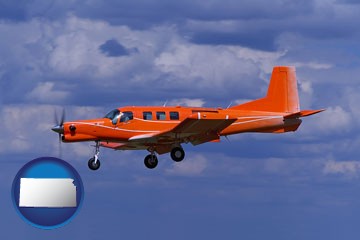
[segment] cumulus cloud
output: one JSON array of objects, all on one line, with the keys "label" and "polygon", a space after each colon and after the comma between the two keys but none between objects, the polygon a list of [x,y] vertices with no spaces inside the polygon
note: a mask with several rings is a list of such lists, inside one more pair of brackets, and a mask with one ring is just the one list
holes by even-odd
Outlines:
[{"label": "cumulus cloud", "polygon": [[[347,134],[353,128],[351,123],[352,119],[351,114],[342,107],[340,106],[331,107],[327,108],[324,112],[320,113],[317,115],[312,117],[311,124],[308,124],[302,129],[302,133],[310,135],[318,134],[329,135],[334,135],[338,134],[343,135]],[[310,121],[310,119],[304,119],[304,121]]]},{"label": "cumulus cloud", "polygon": [[55,103],[63,101],[65,98],[69,96],[69,92],[65,91],[58,90],[54,90],[54,87],[55,83],[53,82],[42,82],[44,83],[39,83],[31,92],[26,95],[29,100],[33,100],[38,101],[44,103]]},{"label": "cumulus cloud", "polygon": [[7,23],[0,23],[0,32],[6,33],[10,29],[14,29],[7,37],[15,40],[16,45],[2,39],[3,46],[0,50],[4,57],[2,79],[11,82],[8,86],[8,91],[4,92],[4,99],[12,103],[24,100],[35,102],[54,103],[66,98],[67,102],[78,104],[78,100],[93,95],[108,96],[104,99],[118,99],[120,95],[125,95],[126,99],[135,99],[132,89],[136,88],[137,93],[147,95],[150,87],[155,101],[162,99],[171,99],[190,98],[196,96],[200,99],[210,98],[209,104],[212,100],[234,95],[255,95],[258,88],[253,87],[259,82],[263,87],[260,91],[265,91],[267,84],[260,79],[267,79],[274,63],[286,52],[269,52],[250,49],[238,46],[223,46],[197,45],[184,38],[176,27],[167,25],[141,30],[134,30],[126,26],[113,26],[104,21],[84,19],[69,14],[66,18],[55,21],[41,21],[37,19],[19,24]]},{"label": "cumulus cloud", "polygon": [[[55,133],[51,131],[51,127],[55,125],[55,121],[54,116],[57,106],[53,105],[25,105],[12,105],[4,106],[0,111],[0,120],[2,123],[2,129],[0,139],[0,153],[11,153],[42,152],[43,154],[56,155],[58,154],[58,137]],[[72,119],[86,119],[94,116],[99,110],[98,108],[90,107],[69,107],[67,110]],[[82,155],[80,150],[73,151],[81,156]],[[64,145],[64,149],[68,148]]]}]

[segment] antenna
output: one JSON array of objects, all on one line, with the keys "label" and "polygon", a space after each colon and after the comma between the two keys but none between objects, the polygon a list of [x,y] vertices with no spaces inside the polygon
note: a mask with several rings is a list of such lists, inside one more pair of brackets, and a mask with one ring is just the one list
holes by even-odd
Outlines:
[{"label": "antenna", "polygon": [[163,105],[164,108],[167,104],[169,102],[167,101],[169,100],[166,100]]},{"label": "antenna", "polygon": [[233,104],[232,100],[227,107],[226,109],[227,109]]}]

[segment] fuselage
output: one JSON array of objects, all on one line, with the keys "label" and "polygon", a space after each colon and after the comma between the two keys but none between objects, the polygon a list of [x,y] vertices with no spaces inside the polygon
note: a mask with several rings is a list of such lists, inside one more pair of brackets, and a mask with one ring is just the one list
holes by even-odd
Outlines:
[{"label": "fuselage", "polygon": [[277,112],[251,111],[238,110],[234,109],[186,107],[177,106],[173,107],[164,107],[160,106],[156,107],[144,106],[134,107],[133,106],[119,108],[112,111],[104,118],[85,120],[71,121],[64,123],[64,132],[62,140],[65,142],[94,141],[126,142],[130,139],[139,135],[160,133],[161,132],[170,131],[187,118],[192,115],[198,116],[200,120],[208,115],[215,115],[236,117],[237,120],[217,134],[221,136],[229,135],[246,132],[261,132],[278,133],[291,131],[295,131],[301,123],[301,119],[284,119],[287,113]]}]

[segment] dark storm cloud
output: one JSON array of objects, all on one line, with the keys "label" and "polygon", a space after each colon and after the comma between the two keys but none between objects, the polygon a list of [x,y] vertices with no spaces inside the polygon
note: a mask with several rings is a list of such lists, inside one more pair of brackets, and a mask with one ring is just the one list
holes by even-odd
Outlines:
[{"label": "dark storm cloud", "polygon": [[112,40],[108,40],[103,44],[99,46],[100,51],[106,55],[107,56],[112,57],[127,56],[130,54],[128,50],[122,45],[115,40],[116,39],[110,39]]},{"label": "dark storm cloud", "polygon": [[127,56],[131,54],[132,53],[138,52],[138,49],[136,48],[129,49],[120,44],[116,39],[111,39],[109,40],[108,40],[103,44],[99,46],[100,51],[106,55],[106,56],[113,57]]}]

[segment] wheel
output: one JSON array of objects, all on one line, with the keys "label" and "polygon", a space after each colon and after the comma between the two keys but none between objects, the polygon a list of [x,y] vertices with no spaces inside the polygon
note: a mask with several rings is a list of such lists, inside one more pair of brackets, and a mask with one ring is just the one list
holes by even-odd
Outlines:
[{"label": "wheel", "polygon": [[150,154],[146,156],[144,160],[144,163],[147,168],[152,169],[156,167],[158,163],[158,159],[157,159],[156,155],[155,155]]},{"label": "wheel", "polygon": [[100,168],[100,162],[99,158],[95,164],[95,157],[94,157],[90,159],[89,159],[88,163],[88,167],[92,170],[96,170]]},{"label": "wheel", "polygon": [[176,147],[171,150],[171,156],[172,160],[176,161],[174,162],[179,162],[183,160],[185,156],[185,154],[184,150],[180,147]]}]

